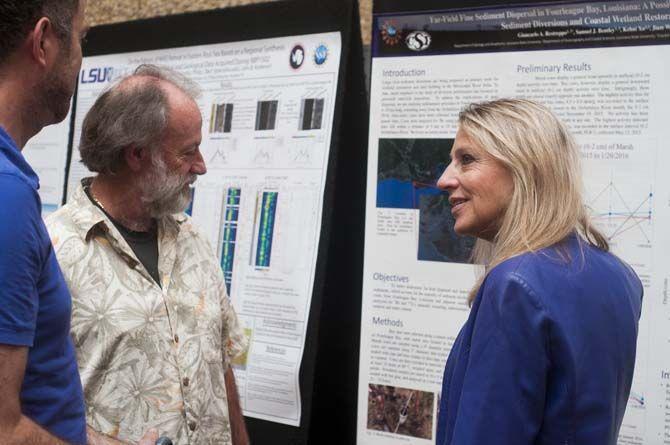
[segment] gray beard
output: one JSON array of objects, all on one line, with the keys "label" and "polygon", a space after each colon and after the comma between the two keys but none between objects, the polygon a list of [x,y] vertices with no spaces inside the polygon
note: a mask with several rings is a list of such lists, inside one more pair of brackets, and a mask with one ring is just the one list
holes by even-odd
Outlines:
[{"label": "gray beard", "polygon": [[165,163],[156,154],[153,160],[153,164],[151,172],[144,178],[140,181],[140,185],[142,200],[147,207],[149,213],[152,218],[160,218],[165,216],[183,212],[187,207],[191,198],[191,188],[189,184],[195,180],[195,175],[182,176],[168,172]]}]

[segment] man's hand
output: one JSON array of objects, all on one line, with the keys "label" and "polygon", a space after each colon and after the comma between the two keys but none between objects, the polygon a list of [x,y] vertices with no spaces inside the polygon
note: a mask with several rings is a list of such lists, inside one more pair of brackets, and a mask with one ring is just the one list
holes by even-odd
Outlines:
[{"label": "man's hand", "polygon": [[27,360],[28,348],[23,347],[0,344],[0,445],[24,445],[28,444],[35,445],[67,445],[66,442],[60,440],[22,414],[20,398],[20,390],[23,382]]}]

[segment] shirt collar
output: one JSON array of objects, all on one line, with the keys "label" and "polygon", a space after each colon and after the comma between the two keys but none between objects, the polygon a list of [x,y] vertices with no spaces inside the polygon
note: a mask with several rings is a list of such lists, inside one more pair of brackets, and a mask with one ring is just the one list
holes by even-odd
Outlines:
[{"label": "shirt collar", "polygon": [[[87,242],[99,234],[107,234],[113,225],[106,215],[99,207],[92,203],[84,190],[85,187],[89,187],[94,177],[83,178],[68,202],[71,206],[72,210],[71,216],[76,230],[79,236]],[[176,236],[179,232],[181,224],[185,222],[187,218],[185,214],[176,214],[161,218],[158,222],[158,226],[159,232],[164,231],[168,232]]]},{"label": "shirt collar", "polygon": [[0,156],[2,156],[21,173],[35,190],[39,190],[39,177],[27,162],[11,136],[0,126]]}]

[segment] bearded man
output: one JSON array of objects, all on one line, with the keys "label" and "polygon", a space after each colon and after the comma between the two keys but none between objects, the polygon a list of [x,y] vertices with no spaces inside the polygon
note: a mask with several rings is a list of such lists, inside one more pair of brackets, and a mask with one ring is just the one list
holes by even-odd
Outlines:
[{"label": "bearded man", "polygon": [[49,216],[47,224],[73,300],[72,335],[74,339],[87,408],[87,422],[102,444],[139,440],[147,428],[154,428],[177,444],[248,444],[248,440],[229,361],[244,349],[244,337],[226,293],[222,272],[210,246],[183,212],[190,200],[190,189],[197,177],[207,172],[200,150],[202,121],[193,84],[175,72],[146,64],[102,94],[84,119],[80,145],[81,161],[98,176],[84,179],[66,206]]}]

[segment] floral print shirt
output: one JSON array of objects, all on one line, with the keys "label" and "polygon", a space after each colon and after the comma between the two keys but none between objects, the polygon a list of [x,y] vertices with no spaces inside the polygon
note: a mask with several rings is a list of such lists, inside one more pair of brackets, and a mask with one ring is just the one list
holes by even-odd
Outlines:
[{"label": "floral print shirt", "polygon": [[89,200],[84,189],[92,179],[86,178],[65,206],[47,218],[47,224],[60,265],[72,295],[73,305],[71,331],[74,340],[85,397],[88,424],[97,431],[124,440],[137,442],[150,427],[156,427],[162,435],[169,436],[176,445],[231,444],[231,438],[224,375],[231,360],[246,348],[246,339],[228,298],[221,269],[209,243],[193,226],[185,213],[158,220],[159,265],[160,287],[152,278],[105,214]]}]

